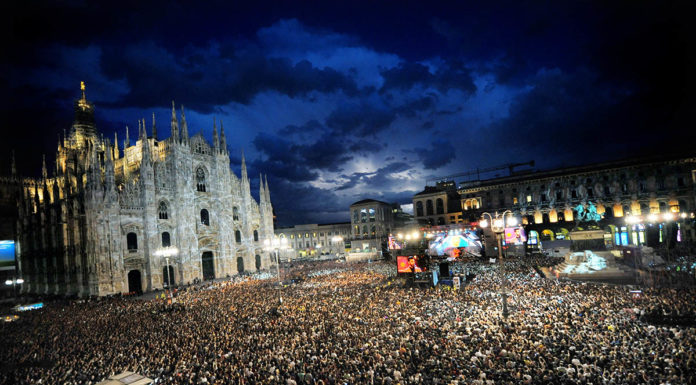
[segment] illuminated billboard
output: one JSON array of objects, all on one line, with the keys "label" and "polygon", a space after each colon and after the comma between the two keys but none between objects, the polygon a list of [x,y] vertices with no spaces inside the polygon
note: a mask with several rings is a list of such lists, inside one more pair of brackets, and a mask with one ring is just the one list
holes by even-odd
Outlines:
[{"label": "illuminated billboard", "polygon": [[15,270],[15,242],[11,240],[0,240],[0,270]]},{"label": "illuminated billboard", "polygon": [[509,245],[521,245],[527,241],[526,234],[523,228],[521,227],[515,227],[505,228],[505,243]]}]

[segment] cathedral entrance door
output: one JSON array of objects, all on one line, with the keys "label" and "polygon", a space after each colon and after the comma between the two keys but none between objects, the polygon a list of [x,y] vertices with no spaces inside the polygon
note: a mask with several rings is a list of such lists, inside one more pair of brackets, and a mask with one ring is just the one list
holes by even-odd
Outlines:
[{"label": "cathedral entrance door", "polygon": [[167,266],[163,267],[163,281],[167,287],[172,287],[170,286],[175,285],[175,281],[174,270],[173,266],[169,265],[167,269]]},{"label": "cathedral entrance door", "polygon": [[213,253],[211,251],[207,251],[202,253],[202,258],[203,280],[213,280],[215,277],[215,273]]},{"label": "cathedral entrance door", "polygon": [[132,270],[128,272],[128,282],[129,292],[133,292],[138,294],[138,295],[142,294],[141,278],[141,274],[139,270]]},{"label": "cathedral entrance door", "polygon": [[260,255],[257,254],[255,257],[255,261],[256,263],[255,265],[257,270],[260,270],[261,268],[261,259]]},{"label": "cathedral entrance door", "polygon": [[237,257],[237,269],[240,274],[244,272],[244,261],[242,257]]}]

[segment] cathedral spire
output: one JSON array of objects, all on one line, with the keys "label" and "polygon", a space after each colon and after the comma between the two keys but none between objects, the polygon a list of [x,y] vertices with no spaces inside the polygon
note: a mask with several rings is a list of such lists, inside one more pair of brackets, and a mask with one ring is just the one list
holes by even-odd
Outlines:
[{"label": "cathedral spire", "polygon": [[153,111],[152,116],[152,123],[153,137],[156,141],[157,139],[156,123],[155,120],[155,114]]},{"label": "cathedral spire", "polygon": [[268,184],[267,175],[265,175],[265,182],[266,200],[267,204],[269,205],[271,204],[270,195],[270,190]]},{"label": "cathedral spire", "polygon": [[48,175],[47,176],[46,158],[45,154],[43,154],[42,161],[42,176],[44,180],[47,179]]},{"label": "cathedral spire", "polygon": [[178,143],[179,139],[179,130],[177,116],[176,117],[175,103],[176,102],[172,101],[172,107],[171,128],[171,136],[172,140],[174,143]]},{"label": "cathedral spire", "polygon": [[11,155],[11,173],[12,177],[16,177],[17,175],[16,163],[15,158],[15,154],[14,150],[12,150]]},{"label": "cathedral spire", "polygon": [[213,145],[215,153],[218,153],[220,148],[219,140],[217,130],[216,124],[215,117],[213,117]]},{"label": "cathedral spire", "polygon": [[222,121],[220,121],[220,146],[221,152],[226,154],[227,152],[227,146],[226,139],[225,135]]},{"label": "cathedral spire", "polygon": [[147,135],[145,127],[144,128],[145,124],[144,118],[142,122],[143,126],[142,134],[141,138],[142,142],[142,150],[141,154],[142,158],[142,165],[150,165],[152,160],[150,148],[149,141],[147,138]]},{"label": "cathedral spire", "polygon": [[130,146],[129,135],[129,128],[126,124],[126,130],[124,144],[124,155],[125,153],[126,148]]},{"label": "cathedral spire", "polygon": [[241,160],[241,175],[242,181],[246,181],[248,182],[247,170],[246,165],[245,158],[243,150],[242,149]]},{"label": "cathedral spire", "polygon": [[[111,191],[115,185],[114,166],[114,160],[112,152],[108,152],[105,157],[106,157],[105,162],[105,183],[107,191]],[[108,138],[106,141],[106,147],[109,148],[112,146]],[[117,145],[113,145],[117,152]]]},{"label": "cathedral spire", "polygon": [[266,193],[265,191],[263,177],[261,173],[259,175],[259,205],[261,205],[261,206],[265,205],[265,199]]},{"label": "cathedral spire", "polygon": [[188,128],[185,116],[184,106],[182,104],[181,108],[182,128],[181,136],[182,134],[181,142],[185,144],[188,144],[189,140]]},{"label": "cathedral spire", "polygon": [[118,143],[117,132],[115,132],[114,135],[114,152],[113,150],[114,159],[119,159],[120,154],[119,153]]}]

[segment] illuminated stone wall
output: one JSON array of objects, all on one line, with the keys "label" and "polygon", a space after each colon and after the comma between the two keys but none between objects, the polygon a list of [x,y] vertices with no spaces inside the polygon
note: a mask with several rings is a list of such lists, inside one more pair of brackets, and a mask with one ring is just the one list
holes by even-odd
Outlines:
[{"label": "illuminated stone wall", "polygon": [[[93,120],[93,106],[83,96],[76,104],[76,117],[72,129],[59,143],[56,158],[56,168],[50,177],[45,165],[41,178],[25,179],[22,183],[17,235],[21,249],[19,261],[25,292],[72,295],[104,295],[129,292],[134,287],[128,276],[139,276],[142,291],[163,288],[166,259],[155,254],[165,246],[164,232],[168,234],[169,244],[179,251],[169,259],[175,283],[188,283],[196,279],[224,278],[245,271],[255,271],[260,260],[261,270],[270,267],[270,257],[263,249],[263,240],[273,236],[272,208],[267,183],[261,183],[258,202],[251,196],[249,179],[243,159],[241,176],[237,177],[231,169],[224,133],[214,128],[214,139],[212,145],[200,134],[189,137],[183,109],[180,117],[173,108],[169,139],[159,140],[155,135],[149,136],[145,121],[141,121],[135,145],[126,140],[122,147],[99,135]],[[135,234],[137,247],[127,241],[129,233]],[[154,120],[149,132],[156,131]]]}]

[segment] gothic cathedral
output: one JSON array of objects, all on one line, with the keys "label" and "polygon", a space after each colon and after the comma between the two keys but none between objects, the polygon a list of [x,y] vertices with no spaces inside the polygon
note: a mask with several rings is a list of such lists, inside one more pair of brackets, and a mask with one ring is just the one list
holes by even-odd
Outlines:
[{"label": "gothic cathedral", "polygon": [[268,268],[271,262],[268,253],[263,251],[263,240],[273,237],[273,215],[268,184],[260,178],[259,202],[252,197],[245,162],[242,155],[241,179],[231,170],[224,130],[220,122],[220,137],[214,122],[212,147],[200,133],[189,137],[183,106],[179,117],[172,102],[171,135],[167,140],[158,140],[154,116],[149,137],[144,119],[139,122],[139,136],[134,146],[130,144],[127,127],[122,152],[115,137],[113,144],[96,130],[94,106],[86,100],[82,83],[82,97],[75,102],[75,118],[70,132],[59,141],[54,175],[50,178],[44,161],[41,178],[23,178],[17,227],[17,257],[26,292],[85,296],[148,291],[163,287],[168,283],[173,285],[190,283],[196,279],[207,280]]}]

